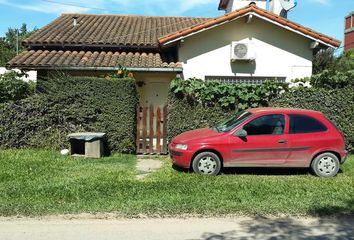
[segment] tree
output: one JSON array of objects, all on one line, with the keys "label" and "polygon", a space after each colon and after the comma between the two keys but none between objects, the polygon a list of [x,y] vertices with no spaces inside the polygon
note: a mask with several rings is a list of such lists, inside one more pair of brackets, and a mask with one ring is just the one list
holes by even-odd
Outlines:
[{"label": "tree", "polygon": [[354,50],[349,50],[344,52],[334,61],[333,66],[334,69],[341,72],[345,72],[354,70]]},{"label": "tree", "polygon": [[331,48],[327,49],[323,49],[318,51],[315,55],[313,61],[313,74],[317,74],[321,72],[326,69],[329,69],[332,65],[334,61],[334,53],[333,49],[329,49]]},{"label": "tree", "polygon": [[12,50],[8,44],[6,43],[4,38],[0,38],[0,66],[5,66],[6,63],[16,55],[16,51]]},{"label": "tree", "polygon": [[27,26],[24,22],[20,28],[9,28],[7,32],[5,33],[5,37],[1,38],[0,39],[0,66],[5,66],[5,64],[15,56],[17,52],[17,47],[19,53],[24,50],[25,50],[25,47],[21,44],[23,40],[30,36],[36,29],[32,31],[28,31]]}]

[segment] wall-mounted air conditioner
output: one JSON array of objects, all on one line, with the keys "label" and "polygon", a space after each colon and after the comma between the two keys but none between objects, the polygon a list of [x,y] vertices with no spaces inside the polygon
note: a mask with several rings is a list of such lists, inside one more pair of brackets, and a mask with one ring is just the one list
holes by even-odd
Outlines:
[{"label": "wall-mounted air conditioner", "polygon": [[250,41],[246,42],[244,41],[240,41],[242,42],[232,42],[231,45],[231,60],[232,62],[239,61],[252,61],[256,59],[256,52],[255,45],[254,43]]}]

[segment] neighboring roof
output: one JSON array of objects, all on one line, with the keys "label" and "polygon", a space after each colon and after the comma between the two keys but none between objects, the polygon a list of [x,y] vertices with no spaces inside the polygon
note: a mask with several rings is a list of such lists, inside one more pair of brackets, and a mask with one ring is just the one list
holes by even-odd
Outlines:
[{"label": "neighboring roof", "polygon": [[230,1],[231,0],[220,0],[220,1],[219,5],[218,10],[225,10],[227,7]]},{"label": "neighboring roof", "polygon": [[150,53],[148,54],[144,53],[106,52],[76,51],[36,50],[29,50],[21,53],[11,60],[6,66],[8,68],[37,69],[51,69],[55,68],[66,69],[114,69],[121,65],[129,69],[136,69],[145,68],[146,70],[159,69],[163,72],[162,68],[167,69],[176,68],[176,70],[181,69],[181,64],[168,61],[167,57],[162,56],[158,53]]},{"label": "neighboring roof", "polygon": [[160,38],[159,40],[160,44],[164,44],[178,40],[200,31],[205,30],[233,20],[248,14],[250,13],[254,13],[266,18],[282,26],[315,39],[323,42],[334,47],[339,47],[341,43],[340,41],[310,29],[284,18],[265,10],[253,5],[240,9],[232,12],[223,16],[206,21],[195,26],[189,27],[166,36]]},{"label": "neighboring roof", "polygon": [[344,18],[347,18],[353,16],[354,16],[354,11],[352,12],[351,12]]},{"label": "neighboring roof", "polygon": [[[75,14],[63,14],[51,23],[33,34],[33,35],[23,41],[23,45],[31,47],[77,47],[81,46],[88,47],[108,47],[113,44],[116,49],[120,46],[125,47],[146,47],[155,48],[159,47],[158,38],[201,23],[210,18],[178,17],[161,17],[139,16],[109,15]],[[77,17],[77,26],[73,25],[73,17]]]}]

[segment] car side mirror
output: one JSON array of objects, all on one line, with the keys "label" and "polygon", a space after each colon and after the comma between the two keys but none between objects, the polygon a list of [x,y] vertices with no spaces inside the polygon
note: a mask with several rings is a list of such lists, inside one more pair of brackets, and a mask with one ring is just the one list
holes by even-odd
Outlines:
[{"label": "car side mirror", "polygon": [[242,129],[239,130],[234,133],[234,136],[238,137],[243,138],[247,137],[248,134],[246,130]]}]

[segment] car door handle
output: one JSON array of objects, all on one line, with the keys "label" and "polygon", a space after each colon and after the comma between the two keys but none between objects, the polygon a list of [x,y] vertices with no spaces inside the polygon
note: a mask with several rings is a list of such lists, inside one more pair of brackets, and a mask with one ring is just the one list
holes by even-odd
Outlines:
[{"label": "car door handle", "polygon": [[288,142],[285,140],[279,140],[278,143],[281,144],[286,144]]}]

